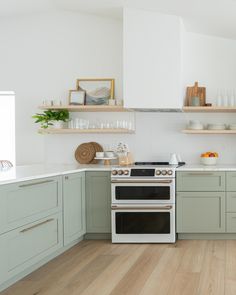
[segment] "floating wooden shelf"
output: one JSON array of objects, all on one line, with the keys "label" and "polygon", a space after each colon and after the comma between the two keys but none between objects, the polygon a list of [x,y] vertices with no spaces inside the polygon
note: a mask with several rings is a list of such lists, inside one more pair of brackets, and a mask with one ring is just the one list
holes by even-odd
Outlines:
[{"label": "floating wooden shelf", "polygon": [[38,132],[42,134],[74,134],[78,133],[83,134],[90,133],[105,133],[110,134],[108,133],[114,134],[123,133],[128,134],[132,134],[136,131],[132,130],[126,129],[107,129],[109,128],[105,129],[74,129],[67,128],[65,129],[48,128],[46,129],[39,129],[39,131]]},{"label": "floating wooden shelf", "polygon": [[209,107],[197,107],[185,106],[184,108],[183,106],[183,111],[186,112],[214,112],[218,113],[223,112],[221,113],[226,112],[236,112],[236,107],[219,107],[215,106]]},{"label": "floating wooden shelf", "polygon": [[100,105],[80,105],[82,106],[76,105],[63,105],[61,106],[39,106],[40,109],[45,110],[57,110],[66,109],[71,112],[128,112],[132,110],[127,109],[122,106],[118,106]]},{"label": "floating wooden shelf", "polygon": [[236,130],[192,130],[186,129],[181,131],[184,133],[187,134],[236,134]]}]

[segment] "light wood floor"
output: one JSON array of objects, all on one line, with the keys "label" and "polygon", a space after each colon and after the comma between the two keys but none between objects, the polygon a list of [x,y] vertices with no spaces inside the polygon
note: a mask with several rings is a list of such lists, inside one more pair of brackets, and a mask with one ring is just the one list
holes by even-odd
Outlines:
[{"label": "light wood floor", "polygon": [[173,245],[151,244],[112,244],[108,241],[84,241],[79,244],[3,292],[0,295],[34,295],[38,294],[57,295],[103,295],[107,294],[118,295],[134,295],[138,294],[147,295],[170,295],[174,294],[179,295],[236,295],[236,241],[206,241],[182,240]]}]

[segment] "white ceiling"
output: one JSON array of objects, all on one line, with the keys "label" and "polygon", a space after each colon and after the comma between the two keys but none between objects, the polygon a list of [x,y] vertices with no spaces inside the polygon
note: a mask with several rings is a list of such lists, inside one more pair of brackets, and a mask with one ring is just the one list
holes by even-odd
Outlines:
[{"label": "white ceiling", "polygon": [[172,14],[178,15],[182,16],[187,30],[202,33],[216,35],[228,38],[232,38],[236,39],[236,0],[0,0],[0,17],[11,15],[49,11],[61,9],[65,10],[80,11],[106,16],[120,18],[122,17],[122,7],[127,6],[129,7],[140,8]]}]

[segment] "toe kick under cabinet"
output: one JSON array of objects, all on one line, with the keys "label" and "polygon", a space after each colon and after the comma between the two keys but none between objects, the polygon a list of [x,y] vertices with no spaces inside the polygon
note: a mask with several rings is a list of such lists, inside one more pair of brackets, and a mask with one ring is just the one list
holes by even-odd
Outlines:
[{"label": "toe kick under cabinet", "polygon": [[184,172],[177,172],[177,177],[176,188],[177,192],[176,196],[176,200],[177,214],[176,212],[177,233],[182,234],[205,234],[236,233],[236,172],[231,172],[197,171],[188,171]]},{"label": "toe kick under cabinet", "polygon": [[62,186],[61,177],[50,177],[48,178],[43,178],[3,185],[0,186],[0,277],[0,284],[10,279],[39,262],[63,246],[62,210]]}]

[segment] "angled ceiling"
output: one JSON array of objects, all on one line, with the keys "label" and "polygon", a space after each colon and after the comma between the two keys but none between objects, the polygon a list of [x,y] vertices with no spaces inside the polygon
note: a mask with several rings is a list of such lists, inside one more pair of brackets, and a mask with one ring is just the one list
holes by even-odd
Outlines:
[{"label": "angled ceiling", "polygon": [[122,8],[125,6],[144,9],[182,16],[187,30],[207,34],[215,35],[223,37],[236,39],[236,0],[32,0],[0,0],[0,18],[4,16],[14,15],[57,10],[64,10],[79,11],[117,18],[122,18]]}]

